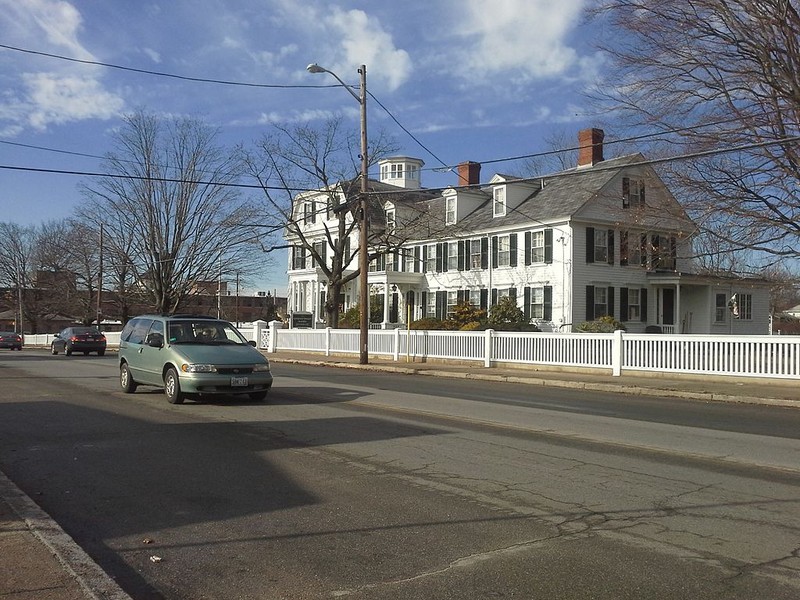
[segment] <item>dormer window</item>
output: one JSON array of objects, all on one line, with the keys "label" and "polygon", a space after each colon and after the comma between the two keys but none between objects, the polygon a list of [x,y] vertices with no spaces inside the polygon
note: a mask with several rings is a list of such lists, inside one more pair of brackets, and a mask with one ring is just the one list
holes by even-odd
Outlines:
[{"label": "dormer window", "polygon": [[455,196],[448,196],[445,201],[445,225],[452,225],[456,223],[457,218],[457,214],[456,207],[457,205]]},{"label": "dormer window", "polygon": [[386,225],[386,229],[387,233],[394,233],[396,228],[396,214],[394,208],[388,208],[385,213]]},{"label": "dormer window", "polygon": [[505,185],[501,187],[495,187],[493,190],[493,217],[506,216],[506,190]]},{"label": "dormer window", "polygon": [[625,209],[632,207],[637,208],[645,205],[645,185],[642,179],[622,177],[622,202]]}]

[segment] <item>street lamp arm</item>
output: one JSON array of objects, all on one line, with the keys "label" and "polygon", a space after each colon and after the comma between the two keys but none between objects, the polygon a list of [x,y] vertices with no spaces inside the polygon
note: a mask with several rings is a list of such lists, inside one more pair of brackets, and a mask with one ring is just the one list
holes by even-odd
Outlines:
[{"label": "street lamp arm", "polygon": [[334,77],[356,100],[359,104],[363,103],[361,97],[352,90],[350,86],[343,81],[337,74],[315,63],[307,65],[307,71],[311,73],[327,73]]}]

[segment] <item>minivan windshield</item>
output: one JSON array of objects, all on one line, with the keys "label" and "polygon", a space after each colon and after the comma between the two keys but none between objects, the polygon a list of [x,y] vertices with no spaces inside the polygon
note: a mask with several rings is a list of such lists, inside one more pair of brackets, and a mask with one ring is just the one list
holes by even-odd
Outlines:
[{"label": "minivan windshield", "polygon": [[214,345],[237,344],[248,345],[247,340],[237,331],[233,325],[224,321],[195,319],[182,319],[178,321],[168,321],[168,344],[203,344]]}]

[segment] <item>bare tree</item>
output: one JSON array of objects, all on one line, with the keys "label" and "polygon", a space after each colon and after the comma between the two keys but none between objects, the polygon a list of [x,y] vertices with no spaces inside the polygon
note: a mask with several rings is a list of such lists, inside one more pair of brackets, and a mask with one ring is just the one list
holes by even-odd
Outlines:
[{"label": "bare tree", "polygon": [[[320,129],[304,123],[293,127],[276,125],[271,133],[263,137],[255,151],[244,153],[248,172],[261,186],[268,209],[262,225],[268,231],[275,233],[283,231],[295,247],[310,255],[315,267],[319,269],[327,280],[326,323],[334,328],[338,325],[340,295],[344,286],[360,275],[356,259],[358,247],[350,242],[351,235],[358,229],[359,217],[360,166],[353,153],[352,135],[342,132],[342,119],[337,117],[329,120]],[[374,181],[368,181],[370,193],[368,214],[371,252],[370,259],[399,246],[402,242],[396,230],[388,233],[382,206],[387,198],[396,198],[396,194],[388,194],[386,187]],[[394,142],[380,131],[371,138],[368,153],[370,167],[377,164],[378,160],[397,150]],[[320,224],[324,244],[318,244],[320,229],[312,228],[314,235],[310,235],[308,226],[311,222]]]},{"label": "bare tree", "polygon": [[156,312],[176,311],[188,296],[201,292],[204,284],[235,272],[250,273],[258,266],[255,250],[257,209],[242,196],[237,183],[242,168],[234,155],[217,144],[217,133],[195,119],[179,119],[166,123],[153,116],[140,111],[126,117],[124,126],[116,136],[116,150],[108,155],[105,162],[106,176],[82,185],[87,201],[78,212],[82,221],[97,231],[103,223],[105,246],[119,291],[125,293],[137,288]]},{"label": "bare tree", "polygon": [[0,247],[0,286],[7,288],[10,292],[7,300],[14,309],[16,325],[16,330],[22,334],[25,330],[36,332],[37,312],[34,306],[35,298],[29,291],[34,262],[36,231],[34,227],[24,227],[11,223],[0,223],[0,239],[4,240]]},{"label": "bare tree", "polygon": [[610,22],[616,30],[604,38],[604,48],[615,59],[616,71],[594,95],[625,121],[649,133],[659,133],[658,141],[680,154],[709,153],[689,160],[670,163],[664,175],[709,240],[708,248],[750,249],[753,257],[800,258],[800,162],[798,138],[800,134],[800,17],[796,0],[613,0],[589,11],[592,17]]}]

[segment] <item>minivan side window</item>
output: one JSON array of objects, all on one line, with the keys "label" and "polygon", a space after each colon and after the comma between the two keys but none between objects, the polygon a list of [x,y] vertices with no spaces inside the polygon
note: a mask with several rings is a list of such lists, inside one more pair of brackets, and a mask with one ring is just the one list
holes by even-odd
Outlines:
[{"label": "minivan side window", "polygon": [[126,341],[127,341],[133,344],[144,344],[145,338],[153,322],[153,319],[135,319],[131,321],[132,329]]}]

